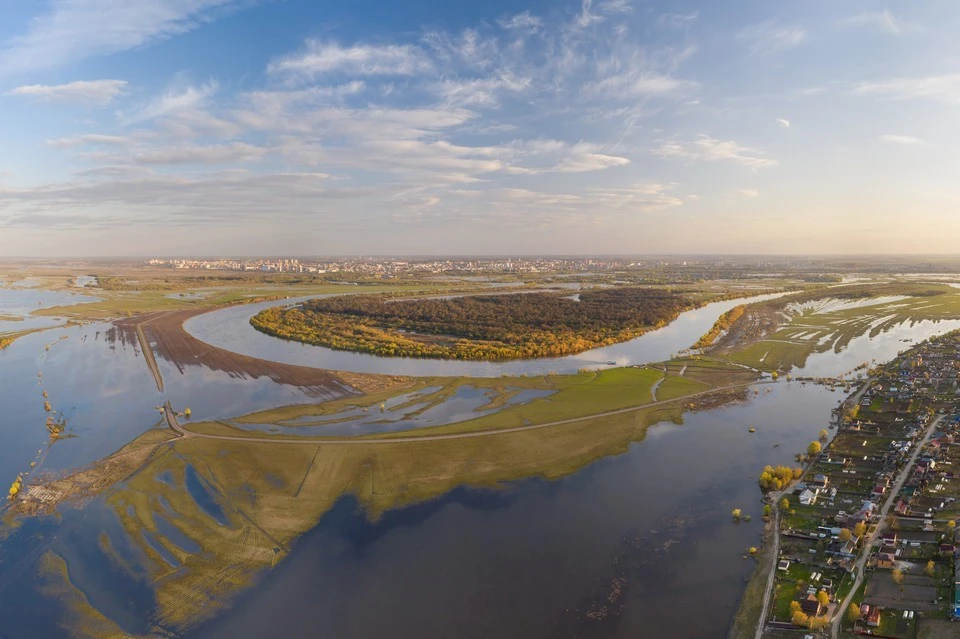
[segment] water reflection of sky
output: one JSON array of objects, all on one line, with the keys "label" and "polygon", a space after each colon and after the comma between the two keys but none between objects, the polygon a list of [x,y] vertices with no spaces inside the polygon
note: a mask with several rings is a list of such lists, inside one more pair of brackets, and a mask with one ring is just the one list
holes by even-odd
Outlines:
[{"label": "water reflection of sky", "polygon": [[343,436],[393,432],[438,425],[457,423],[493,414],[508,407],[522,405],[539,398],[549,397],[555,391],[547,390],[508,388],[504,390],[512,394],[497,408],[484,408],[498,394],[486,389],[465,385],[460,387],[450,396],[431,406],[430,394],[439,391],[441,387],[429,387],[418,391],[397,396],[383,402],[383,410],[375,406],[366,408],[358,407],[327,415],[315,416],[304,416],[290,421],[283,427],[272,424],[255,424],[230,422],[232,426],[244,430],[306,436]]},{"label": "water reflection of sky", "polygon": [[0,334],[35,329],[52,327],[65,323],[62,318],[30,315],[36,310],[58,306],[72,305],[99,301],[96,297],[63,291],[38,290],[32,287],[18,286],[14,285],[9,288],[0,288],[0,317],[5,316],[20,318],[19,320],[8,320],[0,319]]},{"label": "water reflection of sky", "polygon": [[838,353],[832,350],[810,355],[802,368],[798,368],[796,373],[803,376],[832,377],[847,373],[864,363],[884,363],[894,358],[898,354],[925,340],[960,328],[960,320],[920,321],[907,321],[892,327],[872,337],[868,333],[854,338]]},{"label": "water reflection of sky", "polygon": [[[201,340],[224,349],[250,356],[285,363],[356,372],[424,376],[440,375],[449,376],[497,377],[503,375],[540,375],[552,372],[564,374],[574,373],[581,369],[616,365],[621,366],[663,361],[688,348],[710,329],[720,314],[740,304],[774,298],[779,295],[766,295],[750,298],[717,302],[682,314],[671,324],[630,341],[565,357],[495,362],[439,360],[404,358],[384,358],[366,354],[332,350],[317,346],[283,340],[258,332],[249,323],[249,319],[262,310],[278,304],[273,302],[232,307],[193,317],[183,325],[188,333]],[[286,304],[295,304],[311,297],[287,300]]]},{"label": "water reflection of sky", "polygon": [[[394,511],[375,524],[345,499],[296,545],[295,553],[220,619],[196,631],[196,637],[315,636],[320,628],[326,636],[551,636],[578,627],[572,615],[598,584],[609,579],[614,560],[635,563],[622,614],[609,636],[667,636],[686,639],[717,635],[727,627],[739,594],[738,585],[753,567],[740,554],[758,538],[760,521],[733,525],[728,518],[731,507],[758,508],[755,474],[765,464],[788,463],[824,425],[843,394],[795,382],[760,386],[748,402],[685,416],[685,425],[659,424],[625,454],[601,460],[559,481],[523,480],[495,493],[460,489],[432,502]],[[52,447],[44,466],[54,471],[102,458],[160,420],[154,406],[163,402],[136,344],[107,339],[109,324],[92,324],[24,337],[0,353],[0,442],[0,471],[11,480],[46,441],[41,391],[46,389],[57,412],[67,417],[71,436]],[[73,579],[96,607],[117,618],[129,633],[145,633],[152,597],[144,583],[112,566],[100,550],[101,532],[132,562],[136,557],[117,519],[98,500],[81,511],[68,510],[61,522],[30,522],[4,541],[0,555],[0,619],[15,619],[14,636],[56,636],[56,602],[45,602],[34,588],[19,589],[13,565],[36,549],[50,547],[67,559]],[[199,366],[186,366],[183,374],[161,359],[167,395],[178,406],[192,405],[195,418],[217,418],[304,400],[301,391],[269,381],[238,378]],[[804,374],[833,375],[874,358],[882,362],[927,337],[960,327],[960,321],[903,324],[875,337],[856,337],[844,351],[810,356]],[[665,529],[671,521],[690,519],[675,554],[622,554],[624,535]],[[191,482],[187,488],[210,517],[223,512],[205,486]],[[681,326],[682,339],[705,332],[692,322]],[[697,615],[676,616],[675,610],[697,609]],[[173,540],[189,553],[189,539]],[[45,345],[64,335],[68,338],[45,350]],[[717,314],[699,320],[709,328]],[[449,416],[463,413],[451,404]],[[170,523],[160,518],[161,534]]]},{"label": "water reflection of sky", "polygon": [[[504,637],[593,636],[577,613],[590,598],[609,595],[610,581],[622,568],[627,576],[623,614],[604,626],[598,636],[697,639],[723,635],[734,612],[742,583],[755,564],[741,558],[746,548],[757,543],[761,527],[756,473],[766,464],[788,463],[826,424],[841,395],[817,386],[783,382],[765,387],[749,401],[687,416],[682,426],[660,423],[624,454],[599,460],[570,476],[554,481],[531,479],[513,482],[496,492],[459,488],[436,500],[389,512],[376,522],[369,521],[352,498],[343,498],[318,526],[295,544],[294,553],[221,617],[189,634],[197,639],[251,638],[269,635],[360,637]],[[729,512],[737,506],[754,515],[752,523],[732,524]],[[634,546],[624,543],[635,535],[649,540]],[[696,615],[676,615],[677,610],[695,610]]]}]

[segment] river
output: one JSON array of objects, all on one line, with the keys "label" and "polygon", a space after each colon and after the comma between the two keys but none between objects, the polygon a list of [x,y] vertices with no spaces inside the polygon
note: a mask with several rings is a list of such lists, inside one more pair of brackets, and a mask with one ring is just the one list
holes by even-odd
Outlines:
[{"label": "river", "polygon": [[316,296],[230,307],[192,317],[184,325],[185,330],[196,338],[218,347],[250,356],[284,363],[351,372],[422,376],[450,376],[495,377],[510,375],[572,374],[582,369],[593,369],[612,365],[623,366],[663,361],[688,348],[710,329],[721,314],[738,305],[775,298],[785,294],[770,294],[711,303],[700,308],[682,313],[670,324],[629,341],[564,357],[494,362],[399,358],[387,358],[366,354],[333,350],[318,346],[284,340],[259,332],[250,325],[249,319],[266,308],[281,305],[293,305]]},{"label": "river", "polygon": [[[344,495],[294,547],[292,553],[218,617],[188,633],[197,639],[286,637],[664,637],[702,639],[724,636],[753,563],[742,555],[759,538],[761,513],[756,478],[765,464],[789,463],[826,424],[843,394],[809,384],[783,381],[758,387],[742,402],[685,416],[684,424],[659,423],[621,454],[596,461],[560,479],[518,478],[496,490],[461,487],[431,502],[391,510],[371,522],[352,497]],[[135,341],[107,324],[95,323],[34,333],[0,352],[0,474],[8,481],[28,467],[46,441],[42,390],[68,425],[67,437],[50,448],[42,462],[46,471],[72,468],[103,457],[160,421],[155,406],[168,398],[177,406],[191,406],[197,419],[218,419],[273,406],[309,400],[301,391],[268,380],[237,377],[200,366],[178,367],[160,358],[166,391],[158,392]],[[0,635],[7,638],[65,636],[68,602],[35,577],[38,558],[48,548],[65,558],[70,577],[92,603],[134,634],[147,631],[155,604],[151,586],[135,571],[121,570],[100,548],[100,531],[120,540],[125,535],[115,512],[98,499],[79,508],[65,508],[60,517],[29,519],[0,533]],[[855,338],[843,352],[814,355],[797,375],[839,374],[864,361],[888,359],[917,340],[955,328],[957,322],[907,324],[874,337]],[[675,325],[640,338],[645,341],[591,360],[632,356],[631,363],[661,359],[692,344],[734,300],[687,313]],[[311,353],[298,363],[311,363],[317,352],[256,333],[246,322],[254,307],[240,307],[228,324],[283,352]],[[550,369],[580,367],[573,357],[545,361]],[[752,522],[733,523],[729,511],[736,507],[755,516]],[[430,366],[447,362],[407,360],[400,363]],[[531,363],[507,362],[528,373]]]}]

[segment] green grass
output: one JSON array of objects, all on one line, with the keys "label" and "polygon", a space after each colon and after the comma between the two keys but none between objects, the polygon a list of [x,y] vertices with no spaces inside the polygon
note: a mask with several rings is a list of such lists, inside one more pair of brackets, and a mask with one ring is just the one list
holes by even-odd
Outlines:
[{"label": "green grass", "polygon": [[791,510],[783,514],[783,529],[789,528],[809,532],[814,532],[821,522],[823,518],[821,509],[817,506],[806,506],[798,503],[794,503],[791,499]]},{"label": "green grass", "polygon": [[797,600],[798,590],[798,583],[794,580],[781,579],[775,588],[774,599],[771,607],[771,611],[774,618],[779,621],[787,621],[791,620],[790,603]]},{"label": "green grass", "polygon": [[795,365],[802,365],[806,358],[812,351],[809,345],[803,344],[788,343],[779,341],[762,340],[751,344],[735,353],[725,356],[730,361],[740,363],[766,371],[785,370]]},{"label": "green grass", "polygon": [[[655,368],[619,368],[561,376],[481,378],[416,378],[410,386],[356,398],[348,398],[320,404],[287,406],[237,417],[229,421],[246,424],[273,424],[290,427],[282,436],[297,436],[296,427],[289,424],[294,420],[302,420],[303,426],[312,423],[303,418],[318,417],[313,423],[322,422],[325,417],[358,407],[374,408],[384,401],[429,387],[440,387],[439,391],[425,399],[435,406],[465,385],[489,390],[494,394],[493,405],[503,405],[506,401],[505,393],[512,388],[552,390],[554,394],[517,406],[508,406],[495,413],[462,422],[391,433],[384,436],[405,438],[508,428],[588,417],[610,411],[642,407],[652,402],[651,390],[658,381],[663,380],[657,391],[657,401],[680,400],[693,394],[707,391],[714,387],[748,382],[755,378],[752,373],[738,367],[716,365],[710,368],[711,376],[701,375],[700,380],[671,375],[664,378],[663,372]],[[211,434],[250,435],[220,424],[202,422],[188,425],[191,430]],[[377,434],[366,437],[375,440]]]},{"label": "green grass", "polygon": [[[90,320],[96,320],[130,316],[160,311],[169,311],[220,306],[260,298],[277,298],[344,293],[406,291],[414,292],[423,290],[423,286],[389,285],[350,286],[327,284],[312,285],[284,285],[237,287],[212,289],[156,290],[130,291],[108,291],[95,288],[82,290],[86,294],[99,297],[101,301],[75,305],[59,306],[36,310],[32,314]],[[208,292],[208,296],[202,299],[188,299],[179,297],[179,293]]]}]

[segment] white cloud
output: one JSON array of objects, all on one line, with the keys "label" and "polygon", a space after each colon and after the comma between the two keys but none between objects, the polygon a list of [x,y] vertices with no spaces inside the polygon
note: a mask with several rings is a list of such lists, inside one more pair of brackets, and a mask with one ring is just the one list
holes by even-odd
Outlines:
[{"label": "white cloud", "polygon": [[507,172],[526,174],[591,172],[630,164],[629,159],[611,154],[599,145],[581,142],[574,144],[569,144],[561,140],[549,139],[538,139],[513,142],[502,152],[511,163]]},{"label": "white cloud", "polygon": [[205,84],[198,86],[188,86],[182,89],[170,90],[154,99],[148,104],[125,119],[126,124],[138,123],[162,117],[179,111],[192,109],[201,106],[218,91],[219,85],[216,81],[210,81]]},{"label": "white cloud", "polygon": [[702,136],[690,143],[667,142],[653,150],[654,154],[666,158],[679,158],[697,161],[727,161],[732,162],[756,169],[777,166],[778,161],[765,157],[762,151],[748,147],[741,146],[733,141],[723,141],[707,136]]},{"label": "white cloud", "polygon": [[122,145],[127,144],[130,140],[127,136],[122,136],[99,134],[88,134],[72,137],[55,139],[46,141],[48,145],[55,148],[72,148],[80,146],[93,145]]},{"label": "white cloud", "polygon": [[861,83],[852,90],[855,95],[868,96],[874,96],[887,99],[928,99],[937,100],[953,104],[960,103],[960,74],[947,74],[938,76],[916,77],[901,77],[882,81]]},{"label": "white cloud", "polygon": [[506,18],[499,19],[498,22],[502,28],[523,33],[535,33],[539,31],[543,28],[543,22],[541,18],[533,15],[528,11],[523,12]]},{"label": "white cloud", "polygon": [[439,96],[445,104],[461,106],[493,106],[499,103],[499,94],[503,92],[518,93],[530,87],[532,81],[528,78],[519,78],[511,76],[502,77],[476,78],[467,80],[453,79],[447,79],[432,85],[431,90]]},{"label": "white cloud", "polygon": [[611,98],[627,99],[645,97],[683,96],[688,95],[696,90],[698,86],[695,82],[679,79],[668,75],[647,70],[634,68],[587,84],[584,89],[593,94]]},{"label": "white cloud", "polygon": [[828,86],[808,86],[790,90],[786,94],[787,99],[794,100],[812,97],[822,95],[828,92]]},{"label": "white cloud", "polygon": [[611,15],[629,13],[633,10],[629,0],[597,0],[596,4],[593,0],[581,0],[581,11],[575,20],[575,24],[580,27],[585,27],[605,21],[607,17]]},{"label": "white cloud", "polygon": [[806,30],[796,25],[780,25],[772,21],[762,23],[744,28],[735,36],[739,40],[745,42],[751,55],[757,55],[772,54],[798,46],[806,39]]},{"label": "white cloud", "polygon": [[760,195],[759,191],[755,189],[739,189],[737,192],[740,196],[748,198],[754,198]]},{"label": "white cloud", "polygon": [[47,101],[86,103],[99,106],[105,106],[122,93],[123,89],[128,85],[128,81],[105,79],[92,81],[79,81],[58,85],[26,85],[15,88],[8,92],[9,95],[25,96]]},{"label": "white cloud", "polygon": [[699,11],[695,11],[685,14],[680,14],[670,13],[661,15],[659,19],[659,23],[664,26],[675,28],[680,28],[685,27],[696,21],[699,16]]},{"label": "white cloud", "polygon": [[865,25],[872,26],[884,32],[895,35],[900,35],[918,32],[923,29],[918,24],[900,20],[893,16],[888,9],[882,10],[884,11],[863,13],[843,20],[841,24],[848,26]]},{"label": "white cloud", "polygon": [[261,218],[267,225],[276,223],[276,216],[330,212],[329,202],[372,195],[370,190],[331,187],[326,174],[318,172],[303,172],[256,174],[244,171],[219,172],[197,176],[178,176],[116,166],[111,168],[112,179],[99,179],[106,176],[85,174],[79,180],[26,189],[0,189],[0,198],[20,205],[23,212],[15,223],[41,225],[50,210],[60,211],[57,226],[73,229],[86,227],[92,218],[71,213],[97,210],[100,222],[108,228],[124,224],[124,215],[108,216],[105,211],[131,208],[138,211],[137,225],[167,227],[172,223],[184,226],[235,221],[238,215],[246,215],[247,225]]},{"label": "white cloud", "polygon": [[778,118],[776,121],[778,125],[779,125],[784,128],[790,128],[792,123],[788,120],[784,118]]},{"label": "white cloud", "polygon": [[[76,163],[73,181],[0,193],[6,213],[11,210],[26,211],[17,224],[53,222],[49,210],[142,219],[145,224],[160,223],[164,216],[199,224],[229,219],[256,227],[264,210],[311,225],[321,211],[338,219],[337,229],[367,220],[422,220],[429,215],[484,219],[489,213],[518,226],[560,221],[591,226],[592,220],[666,210],[684,203],[670,183],[634,183],[631,130],[661,100],[684,100],[700,86],[681,77],[681,67],[697,48],[689,41],[679,47],[645,42],[623,19],[629,3],[592,1],[564,22],[524,13],[503,18],[502,23],[454,32],[429,31],[420,36],[372,43],[313,40],[268,65],[268,78],[245,91],[227,93],[214,80],[202,85],[177,76],[168,87],[117,114],[121,134],[111,126],[92,134],[87,121],[78,133],[47,141]],[[729,160],[753,167],[772,162],[737,146]],[[718,159],[708,140],[689,143],[700,158]],[[605,174],[601,189],[592,175]]]},{"label": "white cloud", "polygon": [[683,200],[668,193],[677,186],[671,183],[659,183],[653,182],[628,185],[621,188],[596,188],[587,190],[594,199],[597,205],[609,205],[618,208],[628,208],[637,209],[644,212],[655,212],[683,205]]},{"label": "white cloud", "polygon": [[480,206],[485,211],[493,209],[498,211],[501,223],[516,225],[528,224],[532,215],[542,222],[551,221],[582,224],[588,226],[624,219],[634,214],[651,214],[682,206],[684,201],[670,192],[676,188],[675,183],[633,183],[622,187],[598,188],[588,188],[580,192],[559,192],[517,188],[492,189],[488,188],[452,189],[446,192],[446,196],[464,200],[471,212]]},{"label": "white cloud", "polygon": [[316,40],[308,40],[305,51],[275,61],[269,65],[269,70],[274,73],[286,73],[313,76],[335,73],[344,73],[360,75],[410,75],[429,72],[432,67],[431,61],[419,48],[412,45],[374,45],[360,44],[346,47],[334,42],[323,42]]},{"label": "white cloud", "polygon": [[34,19],[25,34],[12,38],[0,52],[0,73],[21,72],[72,64],[89,57],[115,53],[189,31],[206,22],[213,20],[224,10],[244,5],[237,0],[52,0],[47,11]]},{"label": "white cloud", "polygon": [[235,143],[230,145],[193,146],[181,145],[174,147],[167,147],[153,148],[137,152],[132,155],[132,160],[138,164],[153,165],[202,165],[236,163],[250,162],[262,159],[267,149],[243,143]]},{"label": "white cloud", "polygon": [[914,136],[907,135],[885,134],[879,137],[880,141],[899,145],[914,146],[930,146],[928,143]]}]

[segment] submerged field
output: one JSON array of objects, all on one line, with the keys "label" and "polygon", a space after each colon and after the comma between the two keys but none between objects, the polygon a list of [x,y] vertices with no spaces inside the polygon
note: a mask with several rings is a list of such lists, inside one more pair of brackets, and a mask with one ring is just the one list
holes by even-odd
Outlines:
[{"label": "submerged field", "polygon": [[782,301],[753,305],[709,352],[715,356],[768,371],[788,371],[794,367],[802,367],[811,355],[828,352],[841,353],[854,339],[875,337],[881,333],[924,322],[936,322],[960,319],[960,289],[943,284],[896,283],[821,290],[815,295],[807,293]]},{"label": "submerged field", "polygon": [[[383,512],[443,495],[457,486],[492,487],[514,479],[536,477],[555,479],[572,473],[598,459],[624,452],[631,443],[642,439],[651,423],[679,420],[687,408],[678,402],[600,419],[589,419],[550,428],[548,433],[537,431],[505,433],[494,437],[415,441],[400,445],[366,444],[345,447],[316,444],[269,444],[190,437],[170,440],[168,430],[150,431],[131,450],[150,450],[145,463],[130,476],[122,464],[105,464],[114,480],[124,479],[103,492],[104,503],[120,521],[127,537],[139,551],[128,556],[145,558],[124,569],[146,575],[156,594],[156,606],[152,613],[158,626],[179,634],[216,612],[264,570],[283,560],[292,542],[314,525],[342,494],[354,495],[371,518],[377,519]],[[75,611],[79,618],[86,617],[84,608]]]},{"label": "submerged field", "polygon": [[[53,550],[40,556],[36,565],[46,591],[68,605],[68,624],[82,636],[181,635],[216,615],[290,553],[295,541],[315,526],[343,495],[352,495],[369,519],[376,522],[387,512],[436,499],[459,487],[496,489],[507,482],[530,478],[556,479],[571,475],[601,459],[624,453],[658,422],[682,423],[683,415],[754,397],[778,387],[754,385],[762,371],[784,371],[815,353],[842,351],[850,342],[912,321],[960,318],[960,291],[943,285],[894,285],[890,287],[862,286],[854,298],[845,290],[801,293],[800,298],[753,305],[713,333],[711,350],[661,363],[574,374],[486,378],[448,377],[391,378],[375,383],[368,376],[341,374],[340,381],[366,392],[329,401],[280,405],[252,413],[194,422],[181,415],[184,437],[163,426],[152,429],[110,457],[81,471],[32,480],[7,516],[9,522],[46,521],[45,515],[70,511],[70,504],[84,503],[92,517],[117,523],[104,528],[90,556],[114,570],[120,583],[140,583],[147,586],[137,614],[151,621],[138,626],[90,593],[90,581],[79,570],[76,559]],[[162,313],[166,326],[145,315],[120,323],[119,332],[139,326],[169,375],[192,368],[238,376],[266,376],[281,386],[325,386],[328,373],[229,356],[181,334],[178,313]],[[167,296],[167,290],[147,291],[150,311],[202,308],[216,297]],[[118,291],[79,313],[124,313],[123,301],[130,291]],[[780,442],[765,443],[764,457]],[[735,426],[747,438],[746,423]]]}]

